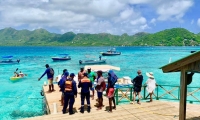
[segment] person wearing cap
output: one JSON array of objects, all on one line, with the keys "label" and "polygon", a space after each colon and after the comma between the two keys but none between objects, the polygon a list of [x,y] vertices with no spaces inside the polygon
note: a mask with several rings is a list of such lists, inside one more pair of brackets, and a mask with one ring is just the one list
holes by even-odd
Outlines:
[{"label": "person wearing cap", "polygon": [[[61,84],[61,82],[63,80],[63,77],[66,77],[66,78],[68,77],[69,73],[67,72],[67,69],[64,69],[63,72],[61,75],[59,75],[56,77],[56,80],[58,82],[58,85],[60,87],[60,90],[63,93],[61,94],[61,100],[60,101],[61,101],[61,106],[63,106],[64,105],[64,94],[63,91],[60,85]],[[66,73],[68,73],[67,75]],[[66,72],[66,73],[65,72]]]},{"label": "person wearing cap", "polygon": [[50,67],[47,63],[46,66],[45,64],[46,69],[42,76],[39,78],[38,77],[38,81],[46,74],[47,74],[48,84],[49,84],[49,88],[48,92],[56,91],[54,89],[53,80],[54,74],[54,70],[51,68]]},{"label": "person wearing cap", "polygon": [[105,82],[104,78],[102,74],[104,72],[100,71],[97,71],[97,86],[96,87],[98,99],[98,103],[99,105],[97,110],[101,110],[103,105],[103,90],[102,83]]},{"label": "person wearing cap", "polygon": [[137,73],[138,75],[131,81],[133,84],[134,89],[133,87],[134,91],[133,94],[134,98],[133,96],[133,102],[131,103],[134,103],[136,98],[136,92],[138,97],[138,102],[136,103],[141,104],[140,101],[140,94],[143,80],[143,78],[141,70],[138,70]]},{"label": "person wearing cap", "polygon": [[92,84],[90,80],[87,76],[87,73],[82,74],[85,76],[79,81],[78,88],[81,88],[81,108],[80,112],[83,113],[84,113],[84,105],[85,97],[87,102],[88,107],[87,108],[87,112],[90,112],[91,107],[90,106],[90,89],[92,86]]},{"label": "person wearing cap", "polygon": [[91,87],[92,95],[92,101],[94,98],[94,81],[96,78],[95,73],[91,71],[91,68],[88,68],[88,73],[87,71],[88,77],[90,80],[92,84],[92,89]]},{"label": "person wearing cap", "polygon": [[82,68],[81,66],[80,71],[78,74],[78,81],[79,81],[84,77],[84,73],[85,73],[83,66]]},{"label": "person wearing cap", "polygon": [[61,85],[62,88],[65,88],[63,89],[64,93],[64,104],[62,112],[63,110],[63,114],[66,114],[66,110],[68,106],[69,103],[69,115],[70,115],[74,114],[73,109],[73,105],[75,101],[75,99],[77,96],[77,92],[76,81],[75,83],[74,78],[75,74],[73,73],[71,73],[70,76],[70,78],[65,78],[65,80],[62,80]]},{"label": "person wearing cap", "polygon": [[150,102],[152,102],[152,96],[154,89],[155,91],[156,86],[156,82],[154,77],[153,72],[148,72],[145,74],[149,77],[148,78],[146,82],[146,86],[147,85],[146,89],[148,92],[150,96]]}]

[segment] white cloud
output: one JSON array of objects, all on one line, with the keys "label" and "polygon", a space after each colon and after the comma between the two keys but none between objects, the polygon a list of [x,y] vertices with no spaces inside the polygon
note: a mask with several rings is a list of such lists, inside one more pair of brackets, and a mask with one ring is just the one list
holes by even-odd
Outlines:
[{"label": "white cloud", "polygon": [[200,28],[200,17],[197,21],[197,24]]},{"label": "white cloud", "polygon": [[[193,4],[193,0],[170,0],[166,1],[162,0],[103,0],[81,0],[77,2],[76,0],[36,0],[32,1],[22,0],[7,0],[0,3],[0,24],[1,24],[0,28],[9,27],[27,28],[31,30],[37,28],[42,28],[55,29],[60,31],[61,33],[69,31],[87,33],[93,33],[108,32],[114,34],[120,34],[124,33],[133,34],[136,32],[140,32],[149,29],[148,24],[154,24],[159,20],[181,20],[185,13]],[[142,13],[143,12],[140,8],[140,4],[141,5],[153,6],[155,11],[153,12],[157,13],[158,17],[152,16],[153,19],[148,21]]]},{"label": "white cloud", "polygon": [[160,6],[157,7],[157,11],[156,11],[158,15],[159,15],[158,20],[164,21],[165,20],[181,20],[181,19],[184,15],[187,10],[193,5],[193,1],[191,0],[170,0],[162,2],[161,2],[158,4],[156,4]]},{"label": "white cloud", "polygon": [[194,20],[191,20],[191,25],[193,25],[194,24]]},{"label": "white cloud", "polygon": [[150,23],[156,25],[156,22],[155,24],[156,20],[154,17],[153,19],[151,19]]}]

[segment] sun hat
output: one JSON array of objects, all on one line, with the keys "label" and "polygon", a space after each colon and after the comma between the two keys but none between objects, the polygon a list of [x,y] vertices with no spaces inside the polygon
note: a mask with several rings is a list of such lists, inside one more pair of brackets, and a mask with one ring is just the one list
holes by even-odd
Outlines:
[{"label": "sun hat", "polygon": [[146,72],[146,75],[150,78],[154,78],[153,73],[154,72]]}]

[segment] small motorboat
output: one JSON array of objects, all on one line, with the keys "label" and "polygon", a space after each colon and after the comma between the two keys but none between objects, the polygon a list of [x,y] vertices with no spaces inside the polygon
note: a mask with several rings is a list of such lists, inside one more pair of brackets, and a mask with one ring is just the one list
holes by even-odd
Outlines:
[{"label": "small motorboat", "polygon": [[106,61],[106,59],[102,59],[100,60],[79,60],[79,64],[99,64],[107,62]]},{"label": "small motorboat", "polygon": [[12,60],[13,56],[2,56],[3,60],[0,61],[0,64],[17,64],[21,61],[19,59],[17,60]]},{"label": "small motorboat", "polygon": [[111,49],[106,52],[101,52],[102,56],[110,56],[121,55],[121,52],[117,52],[115,48],[113,48]]},{"label": "small motorboat", "polygon": [[52,60],[55,61],[62,61],[71,60],[71,57],[67,55],[69,54],[59,54],[59,56],[57,57],[52,57]]}]

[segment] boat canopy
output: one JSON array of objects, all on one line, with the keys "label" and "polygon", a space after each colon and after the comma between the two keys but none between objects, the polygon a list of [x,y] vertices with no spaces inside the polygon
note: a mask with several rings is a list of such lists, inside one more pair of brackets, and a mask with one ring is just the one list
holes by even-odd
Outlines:
[{"label": "boat canopy", "polygon": [[87,65],[83,68],[86,70],[89,68],[91,68],[91,70],[97,72],[95,71],[102,70],[104,72],[108,72],[110,70],[115,70],[120,71],[120,67],[117,67],[109,65]]},{"label": "boat canopy", "polygon": [[68,56],[70,54],[58,54],[64,56]]},{"label": "boat canopy", "polygon": [[2,56],[2,58],[12,58],[14,56],[9,55],[11,56]]}]

